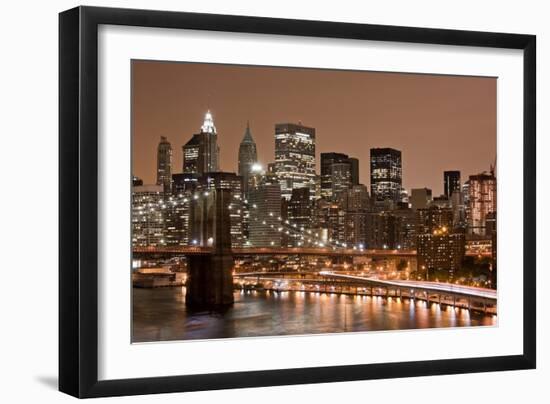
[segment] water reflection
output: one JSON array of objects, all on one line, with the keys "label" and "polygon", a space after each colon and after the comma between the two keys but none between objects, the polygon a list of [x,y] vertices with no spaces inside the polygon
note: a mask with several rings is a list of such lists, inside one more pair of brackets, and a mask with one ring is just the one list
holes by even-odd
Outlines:
[{"label": "water reflection", "polygon": [[133,290],[133,342],[263,336],[405,329],[465,326],[496,325],[496,316],[488,315],[417,300],[363,296],[350,296],[324,293],[235,291],[235,304],[224,312],[189,312],[185,306],[185,288],[134,289]]}]

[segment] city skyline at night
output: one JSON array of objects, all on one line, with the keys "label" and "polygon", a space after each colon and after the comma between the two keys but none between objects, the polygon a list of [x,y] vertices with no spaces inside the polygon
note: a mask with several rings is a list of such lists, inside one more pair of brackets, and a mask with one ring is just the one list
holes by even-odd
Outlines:
[{"label": "city skyline at night", "polygon": [[[181,172],[183,157],[182,147],[192,134],[199,132],[206,110],[210,109],[217,127],[220,171],[237,172],[239,144],[248,124],[256,143],[259,162],[264,166],[273,161],[275,153],[273,135],[277,124],[293,121],[316,129],[315,173],[320,174],[320,154],[330,152],[344,153],[360,160],[360,182],[369,185],[370,172],[369,159],[370,148],[389,147],[403,152],[403,186],[409,193],[412,188],[431,188],[435,196],[445,193],[441,172],[451,170],[461,171],[464,178],[488,170],[496,155],[496,78],[424,75],[307,69],[133,61],[133,140],[134,174],[148,183],[154,183],[154,158],[151,154],[152,146],[156,147],[160,136],[166,136],[173,147],[173,172]],[[322,92],[317,88],[326,81],[326,77],[331,77]],[[353,99],[343,103],[344,98],[354,95]],[[336,105],[335,99],[342,99],[342,104]],[[358,83],[351,88],[351,81]],[[273,82],[279,83],[279,87],[274,87]],[[312,98],[305,97],[309,91]]]},{"label": "city skyline at night", "polygon": [[[133,341],[147,341],[325,333],[373,330],[495,325],[497,314],[497,254],[496,82],[494,78],[419,75],[308,69],[133,61],[132,90],[133,147],[131,223],[132,233]],[[347,299],[354,307],[349,325],[346,306]]]}]

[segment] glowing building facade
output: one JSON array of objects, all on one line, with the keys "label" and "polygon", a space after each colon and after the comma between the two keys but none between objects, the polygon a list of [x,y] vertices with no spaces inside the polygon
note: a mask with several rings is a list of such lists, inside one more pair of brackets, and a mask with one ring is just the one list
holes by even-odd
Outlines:
[{"label": "glowing building facade", "polygon": [[205,173],[219,171],[219,148],[217,142],[217,133],[211,112],[207,110],[200,133],[194,134],[190,140],[183,146],[183,173],[193,173],[201,175]]},{"label": "glowing building facade", "polygon": [[375,202],[382,202],[388,200],[396,203],[401,201],[402,179],[402,164],[401,151],[390,148],[371,148],[370,153],[371,183],[371,196]]},{"label": "glowing building facade", "polygon": [[316,178],[315,167],[315,129],[298,124],[289,123],[275,124],[275,157],[274,170],[281,188],[281,196],[288,200],[291,198],[293,188],[294,189],[306,187],[310,189],[312,197],[315,195],[315,182]]}]

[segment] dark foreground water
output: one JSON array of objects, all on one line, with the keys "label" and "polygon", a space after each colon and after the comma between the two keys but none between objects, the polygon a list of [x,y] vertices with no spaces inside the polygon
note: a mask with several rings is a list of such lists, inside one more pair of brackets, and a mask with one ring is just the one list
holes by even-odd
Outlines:
[{"label": "dark foreground water", "polygon": [[496,316],[470,312],[464,309],[457,309],[432,303],[405,299],[296,292],[279,292],[235,291],[235,305],[223,313],[207,312],[189,312],[185,306],[185,288],[169,288],[143,289],[133,288],[133,342],[263,336],[385,330],[472,326],[488,326],[496,324]]}]

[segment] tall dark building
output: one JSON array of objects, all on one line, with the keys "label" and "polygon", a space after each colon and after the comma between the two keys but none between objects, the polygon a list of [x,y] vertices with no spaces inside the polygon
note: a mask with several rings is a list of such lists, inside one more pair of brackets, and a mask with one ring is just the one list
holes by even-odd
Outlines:
[{"label": "tall dark building", "polygon": [[351,179],[352,185],[358,185],[360,184],[359,173],[359,161],[357,158],[349,157],[349,162],[351,166]]},{"label": "tall dark building", "polygon": [[461,178],[460,171],[444,171],[444,195],[449,199],[451,199],[452,194],[456,192],[461,192]]},{"label": "tall dark building", "polygon": [[351,158],[347,155],[342,153],[328,152],[330,153],[321,153],[321,196],[328,199],[335,199],[345,191],[355,185],[359,185],[359,161],[355,158]]},{"label": "tall dark building", "polygon": [[248,201],[250,212],[248,233],[249,233],[247,245],[253,247],[280,247],[282,239],[282,228],[279,219],[281,216],[281,191],[279,183],[272,183],[266,182],[250,188]]},{"label": "tall dark building", "polygon": [[304,234],[312,228],[313,212],[313,201],[310,197],[310,188],[300,188],[298,189],[293,189],[292,194],[287,206],[288,219],[290,225],[300,231],[296,232],[290,234],[289,241],[290,246],[300,246],[304,245]]},{"label": "tall dark building", "polygon": [[348,190],[352,187],[352,178],[351,165],[349,161],[343,162],[333,163],[331,167],[331,184],[332,188],[331,191],[331,195],[333,200],[338,201],[342,196],[346,194]]},{"label": "tall dark building", "polygon": [[158,145],[157,152],[157,178],[156,185],[162,185],[165,192],[171,192],[172,171],[171,173],[172,159],[172,149],[170,144],[165,136],[161,136],[160,141]]},{"label": "tall dark building", "polygon": [[281,193],[284,198],[289,200],[293,189],[306,187],[310,188],[313,196],[315,192],[315,129],[298,124],[289,123],[275,124],[275,160],[274,167],[281,189]]},{"label": "tall dark building", "polygon": [[330,199],[332,196],[332,165],[335,163],[340,163],[345,162],[349,159],[348,155],[341,153],[337,153],[332,152],[328,153],[321,153],[320,158],[320,162],[321,166],[320,170],[321,180],[321,196]]},{"label": "tall dark building", "polygon": [[402,181],[402,162],[401,151],[390,148],[371,148],[370,153],[371,183],[371,196],[375,202],[381,202],[386,200],[390,200],[396,203],[400,201],[401,197]]},{"label": "tall dark building", "polygon": [[248,195],[249,178],[254,164],[257,163],[257,149],[251,133],[248,121],[244,136],[241,142],[239,147],[238,162],[238,173],[243,179],[243,191],[245,195]]},{"label": "tall dark building", "polygon": [[217,142],[217,133],[211,112],[207,111],[203,124],[199,133],[193,135],[191,139],[183,146],[183,173],[195,173],[201,175],[205,173],[219,171],[219,148]]}]

